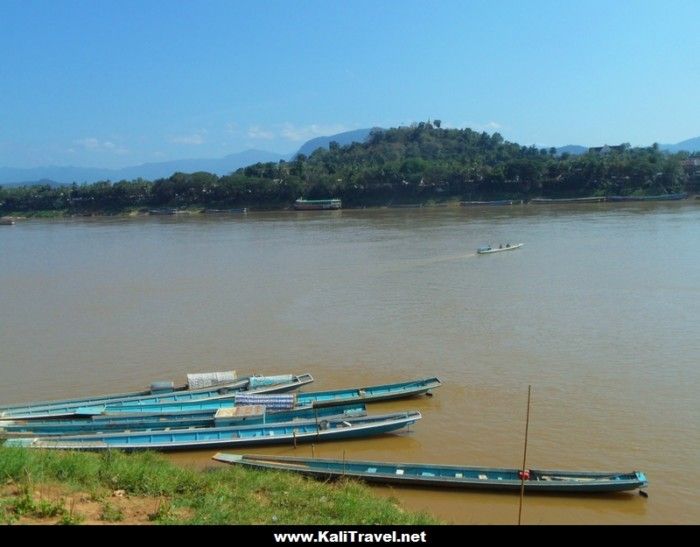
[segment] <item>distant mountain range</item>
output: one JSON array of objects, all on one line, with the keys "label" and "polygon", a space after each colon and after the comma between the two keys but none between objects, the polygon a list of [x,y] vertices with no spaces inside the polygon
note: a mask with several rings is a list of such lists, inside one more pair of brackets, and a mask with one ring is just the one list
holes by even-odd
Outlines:
[{"label": "distant mountain range", "polygon": [[[674,153],[683,151],[688,152],[700,152],[700,137],[688,139],[675,144],[659,144],[659,149],[666,152]],[[588,151],[588,147],[577,145],[567,145],[556,149],[559,154],[566,153],[574,155],[584,154]]]},{"label": "distant mountain range", "polygon": [[692,152],[696,152],[700,151],[700,137],[696,137],[689,139],[685,140],[676,144],[660,144],[659,146],[661,150],[669,151],[673,153],[683,151]]},{"label": "distant mountain range", "polygon": [[[334,141],[343,146],[356,142],[364,142],[372,131],[370,127],[312,139],[303,144],[296,153],[287,155],[261,150],[252,149],[228,155],[222,158],[212,158],[188,159],[149,163],[117,169],[77,167],[71,166],[51,166],[32,168],[23,168],[0,167],[0,184],[11,186],[17,185],[48,184],[92,183],[101,180],[115,181],[142,178],[149,180],[168,177],[176,172],[192,173],[198,171],[205,171],[221,176],[240,168],[260,162],[277,162],[281,160],[289,161],[299,154],[310,155],[318,148],[329,148],[329,144]],[[700,136],[674,144],[659,144],[660,149],[670,152],[686,151],[691,152],[700,152]],[[566,145],[556,149],[559,154],[566,153],[574,155],[586,153],[589,147],[577,145]]]},{"label": "distant mountain range", "polygon": [[86,182],[90,183],[102,180],[110,180],[114,182],[121,180],[132,180],[140,177],[149,180],[167,177],[178,171],[190,173],[198,171],[205,171],[223,175],[242,167],[259,162],[278,161],[287,157],[273,152],[252,149],[218,158],[208,159],[186,159],[144,164],[116,169],[76,167],[70,166],[52,166],[22,169],[18,168],[0,167],[0,184],[63,184],[75,182],[80,183]]},{"label": "distant mountain range", "polygon": [[302,154],[308,156],[319,148],[329,148],[330,143],[334,141],[343,146],[356,142],[364,142],[367,138],[372,130],[373,129],[360,129],[341,133],[335,135],[315,138],[308,141],[303,145],[300,148],[295,155]]},{"label": "distant mountain range", "polygon": [[557,154],[562,154],[567,153],[573,155],[579,155],[587,153],[588,147],[577,145],[568,145],[556,148]]},{"label": "distant mountain range", "polygon": [[309,155],[318,148],[329,147],[330,142],[338,142],[341,146],[356,142],[364,142],[372,129],[361,129],[312,139],[303,144],[295,154],[282,154],[261,150],[252,149],[218,158],[187,159],[150,163],[116,169],[79,167],[75,166],[51,166],[32,168],[22,168],[0,167],[0,183],[7,186],[41,184],[52,185],[78,183],[91,183],[102,180],[116,181],[143,178],[149,180],[168,177],[176,172],[190,173],[200,171],[205,171],[222,176],[243,167],[257,163],[287,161],[299,154]]}]

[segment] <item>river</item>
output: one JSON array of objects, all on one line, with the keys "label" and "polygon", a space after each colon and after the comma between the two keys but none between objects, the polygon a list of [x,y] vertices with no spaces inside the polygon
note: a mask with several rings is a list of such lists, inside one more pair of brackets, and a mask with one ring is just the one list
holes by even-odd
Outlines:
[{"label": "river", "polygon": [[[646,472],[649,480],[648,500],[636,494],[584,497],[525,495],[524,523],[671,524],[700,522],[700,201],[666,203],[531,205],[506,207],[345,210],[329,212],[280,212],[214,217],[151,217],[21,221],[0,229],[0,403],[145,388],[153,380],[185,381],[185,373],[236,369],[239,374],[309,372],[317,379],[310,389],[360,386],[436,375],[444,382],[432,396],[374,405],[370,412],[417,409],[425,416],[409,432],[347,442],[316,444],[315,456],[515,467],[521,466],[528,385],[533,386],[527,467]],[[517,523],[518,495],[376,487],[378,494],[395,497],[407,508],[427,511],[450,523]],[[516,251],[480,256],[474,250],[483,244],[525,243]],[[210,451],[173,454],[174,461],[210,466]],[[312,454],[310,446],[247,449],[254,453]]]}]

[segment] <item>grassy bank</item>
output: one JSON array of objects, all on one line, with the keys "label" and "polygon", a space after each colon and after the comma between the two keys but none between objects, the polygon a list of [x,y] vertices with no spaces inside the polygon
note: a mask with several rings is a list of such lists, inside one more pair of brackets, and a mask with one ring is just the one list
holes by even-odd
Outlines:
[{"label": "grassy bank", "polygon": [[151,453],[129,455],[117,452],[99,454],[32,450],[0,447],[0,523],[55,523],[74,524],[85,523],[246,524],[423,524],[436,523],[435,519],[423,514],[408,513],[394,502],[377,497],[366,486],[348,481],[322,483],[288,473],[253,471],[234,467],[219,467],[201,471],[177,467],[161,456]]}]

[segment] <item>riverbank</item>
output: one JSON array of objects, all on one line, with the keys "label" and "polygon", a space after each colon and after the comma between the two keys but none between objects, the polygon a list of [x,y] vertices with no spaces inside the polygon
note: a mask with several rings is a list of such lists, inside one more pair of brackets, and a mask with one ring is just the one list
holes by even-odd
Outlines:
[{"label": "riverbank", "polygon": [[[3,213],[3,218],[19,220],[30,218],[69,218],[102,217],[189,216],[212,216],[212,212],[219,216],[239,216],[251,212],[282,212],[299,213],[290,204],[276,206],[249,206],[242,210],[212,209],[203,205],[190,205],[186,207],[162,209],[166,212],[154,213],[152,208],[141,208],[129,207],[117,209],[79,210],[67,209],[23,211],[11,211]],[[457,198],[450,198],[443,201],[432,200],[406,200],[399,202],[377,201],[361,205],[344,205],[342,210],[377,209],[427,208],[458,208],[464,206],[479,206],[483,207],[500,206],[561,205],[579,204],[624,203],[682,201],[699,200],[700,195],[691,195],[682,199],[653,199],[641,197],[620,198],[616,196],[606,197],[547,199],[540,198],[528,200],[521,199],[490,201],[462,201]]]},{"label": "riverbank", "polygon": [[4,524],[342,524],[436,524],[437,520],[425,514],[406,512],[394,501],[379,498],[363,485],[349,481],[322,483],[291,474],[255,471],[216,465],[201,471],[176,466],[161,456],[152,453],[130,454],[112,452],[101,455],[75,452],[54,452],[0,447],[0,522]]},{"label": "riverbank", "polygon": [[[66,209],[6,212],[5,218],[21,219],[34,218],[39,219],[101,217],[142,217],[155,216],[169,218],[177,216],[239,216],[247,214],[241,211],[214,210],[215,212],[203,206],[191,206],[184,208],[179,208],[172,213],[152,213],[148,208],[137,208],[90,210],[79,211]],[[398,208],[409,207],[413,208],[448,207],[459,207],[459,201],[452,200],[444,202],[434,202],[390,204],[385,203],[354,207],[342,207],[346,210],[367,209]],[[281,206],[279,207],[247,207],[247,212],[277,212],[304,213],[315,213],[319,211],[296,211],[290,206]]]}]

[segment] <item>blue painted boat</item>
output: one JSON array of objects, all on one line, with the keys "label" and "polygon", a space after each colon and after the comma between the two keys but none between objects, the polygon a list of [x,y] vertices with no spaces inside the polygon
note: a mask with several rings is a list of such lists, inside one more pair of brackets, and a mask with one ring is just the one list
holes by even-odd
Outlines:
[{"label": "blue painted boat", "polygon": [[491,201],[461,201],[459,206],[496,206],[517,205],[522,204],[524,200],[493,200]]},{"label": "blue painted boat", "polygon": [[[169,391],[158,391],[150,390],[145,394],[122,394],[35,403],[5,407],[0,410],[0,419],[41,419],[66,416],[100,414],[107,409],[137,407],[152,405],[177,404],[188,402],[230,398],[236,393],[244,390],[257,393],[282,393],[295,390],[314,381],[311,374],[306,373],[299,375],[287,375],[271,377],[281,380],[277,383],[264,381],[266,377],[250,376],[226,383],[220,383],[196,389],[179,388]],[[198,385],[192,380],[188,385]],[[252,390],[251,383],[255,386]]]},{"label": "blue painted boat", "polygon": [[248,211],[246,207],[241,208],[217,209],[205,209],[203,212],[206,214],[222,214],[243,213],[247,213]]},{"label": "blue painted boat", "polygon": [[155,430],[139,432],[125,432],[102,434],[53,437],[11,438],[5,441],[6,446],[47,449],[89,450],[94,451],[113,449],[119,449],[128,451],[141,450],[176,450],[209,449],[241,445],[288,444],[362,437],[394,431],[408,427],[423,417],[418,410],[398,413],[363,417],[352,417],[336,419],[312,420],[271,424],[263,424],[233,427],[195,428],[180,430]]},{"label": "blue painted boat", "polygon": [[307,407],[275,412],[257,405],[235,407],[228,409],[220,409],[214,413],[210,411],[197,415],[153,415],[129,414],[121,416],[100,415],[87,417],[83,419],[63,420],[26,420],[0,421],[0,436],[11,437],[24,436],[47,436],[113,432],[128,430],[133,431],[203,427],[221,427],[229,425],[249,425],[263,423],[278,423],[296,420],[305,420],[366,415],[366,407],[363,403],[331,407],[317,408]]},{"label": "blue painted boat", "polygon": [[[436,376],[404,382],[363,387],[313,392],[299,392],[294,394],[296,407],[312,407],[317,408],[357,403],[366,403],[417,396],[423,394],[430,394],[431,390],[442,385]],[[218,409],[235,407],[236,392],[206,399],[160,403],[120,405],[116,404],[74,408],[55,416],[95,416],[99,415],[112,416],[141,413],[152,415],[191,415],[212,414]],[[20,417],[10,416],[5,419],[19,419]],[[255,404],[266,404],[260,400]]]},{"label": "blue painted boat", "polygon": [[568,198],[535,198],[531,199],[529,203],[536,204],[551,204],[564,203],[562,204],[571,203],[600,203],[606,201],[606,198],[603,196],[589,196],[591,197]]},{"label": "blue painted boat", "polygon": [[[103,403],[109,400],[123,399],[184,391],[209,387],[220,386],[245,382],[248,378],[238,378],[234,370],[225,372],[220,372],[197,374],[188,374],[188,378],[194,378],[194,385],[185,384],[176,387],[172,381],[160,381],[152,382],[149,389],[140,391],[65,399],[44,401],[36,401],[28,403],[19,403],[0,405],[0,411],[11,409],[34,408],[53,406],[85,405]],[[208,377],[208,385],[203,385],[202,376]]]},{"label": "blue painted boat", "polygon": [[430,394],[432,390],[442,385],[438,377],[428,377],[420,379],[397,383],[377,385],[358,388],[311,392],[299,392],[295,394],[297,405],[303,406],[311,405],[317,408],[327,406],[332,406],[354,402],[367,403],[404,398],[426,394]]},{"label": "blue painted boat", "polygon": [[605,200],[612,202],[648,201],[665,201],[682,200],[688,198],[688,194],[684,192],[685,193],[678,193],[647,196],[607,196]]},{"label": "blue painted boat", "polygon": [[[219,461],[247,466],[252,468],[291,471],[323,479],[342,477],[347,477],[375,483],[401,484],[415,486],[441,487],[488,490],[521,490],[521,470],[414,463],[393,463],[387,462],[300,458],[292,457],[217,453],[213,458]],[[531,469],[524,473],[524,485],[527,492],[589,493],[616,492],[645,488],[648,483],[643,471],[635,471],[627,473],[556,471],[537,470]]]}]

